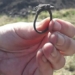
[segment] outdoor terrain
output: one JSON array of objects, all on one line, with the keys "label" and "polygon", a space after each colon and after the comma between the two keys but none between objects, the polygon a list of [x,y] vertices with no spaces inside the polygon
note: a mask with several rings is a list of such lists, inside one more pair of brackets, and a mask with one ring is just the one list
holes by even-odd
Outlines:
[{"label": "outdoor terrain", "polygon": [[0,11],[1,15],[2,13],[14,16],[14,15],[25,16],[29,14],[30,12],[31,14],[31,11],[35,12],[34,9],[34,7],[38,5],[38,4],[42,4],[49,3],[54,6],[55,6],[55,9],[60,10],[58,9],[69,8],[75,8],[75,0],[0,0]]},{"label": "outdoor terrain", "polygon": [[[50,4],[54,5],[56,10],[54,10],[52,11],[53,17],[54,18],[59,18],[70,22],[75,25],[75,0],[0,0],[0,26],[10,23],[23,21],[24,22],[33,22],[34,20],[35,14],[31,14],[34,13],[35,13],[34,8],[36,6],[41,3],[49,3],[50,1]],[[54,75],[75,75],[75,54],[72,56],[70,56],[66,57],[66,63],[64,67],[65,68],[60,69],[62,70],[55,71]],[[40,21],[45,18],[49,16],[50,15],[46,12],[42,12],[39,17],[38,20],[39,21]]]},{"label": "outdoor terrain", "polygon": [[[66,59],[66,63],[64,67],[65,68],[60,69],[62,70],[55,71],[54,75],[75,75],[75,54],[72,56],[67,56]],[[57,10],[53,11],[53,18],[59,18],[70,22],[75,25],[75,9],[61,9],[63,10],[55,11]],[[32,14],[29,15],[26,17],[25,18],[17,16],[18,17],[13,17],[6,15],[0,15],[0,25],[2,25],[10,23],[23,21],[24,22],[33,22],[35,15],[30,15]],[[40,14],[38,21],[40,21],[45,18],[49,16],[50,15],[46,12],[44,12]]]}]

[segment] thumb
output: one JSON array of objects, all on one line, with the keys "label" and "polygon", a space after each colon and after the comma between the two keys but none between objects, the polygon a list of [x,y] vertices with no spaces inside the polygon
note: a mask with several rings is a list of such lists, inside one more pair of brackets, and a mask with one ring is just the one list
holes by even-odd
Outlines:
[{"label": "thumb", "polygon": [[[48,32],[41,34],[38,33],[34,30],[33,23],[28,23],[22,22],[24,23],[20,23],[14,26],[16,27],[14,28],[17,34],[21,37],[25,39],[31,39],[38,38],[40,35],[40,38],[45,36],[45,34],[46,36]],[[38,24],[37,22],[38,26],[37,30],[43,31],[44,30],[49,26],[50,19],[48,18],[47,18],[43,20],[39,23]]]}]

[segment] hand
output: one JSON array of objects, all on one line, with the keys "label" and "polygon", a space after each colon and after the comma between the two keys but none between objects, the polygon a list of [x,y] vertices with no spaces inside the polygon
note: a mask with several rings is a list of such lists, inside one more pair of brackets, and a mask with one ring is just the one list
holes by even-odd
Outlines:
[{"label": "hand", "polygon": [[[65,60],[64,58],[49,41],[49,37],[51,34],[52,33],[48,32],[44,34],[40,34],[36,33],[34,29],[33,30],[33,25],[31,23],[27,23],[19,22],[21,23],[16,23],[10,24],[0,27],[0,73],[6,75],[53,75],[53,70],[62,68],[64,66]],[[49,18],[46,19],[39,23],[39,25],[38,29],[41,30],[45,29],[48,25],[49,27]]]},{"label": "hand", "polygon": [[52,34],[50,37],[50,42],[52,42],[59,51],[64,55],[71,55],[75,54],[75,40],[73,39],[75,35],[75,26],[69,22],[58,19],[54,19],[50,24],[49,26],[49,30],[53,33]]}]

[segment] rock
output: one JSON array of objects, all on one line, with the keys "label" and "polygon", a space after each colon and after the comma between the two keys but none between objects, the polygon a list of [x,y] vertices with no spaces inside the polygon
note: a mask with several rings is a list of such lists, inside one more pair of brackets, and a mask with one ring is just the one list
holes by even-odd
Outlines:
[{"label": "rock", "polygon": [[39,4],[41,4],[50,3],[52,5],[54,5],[56,10],[58,10],[66,8],[66,9],[69,8],[75,8],[75,0],[14,0],[16,1],[12,0],[0,0],[0,14],[4,14],[2,13],[9,15],[13,15],[14,16],[15,15],[24,16],[24,17],[31,13],[32,11],[32,15],[33,13],[34,15],[36,10],[33,9]]}]

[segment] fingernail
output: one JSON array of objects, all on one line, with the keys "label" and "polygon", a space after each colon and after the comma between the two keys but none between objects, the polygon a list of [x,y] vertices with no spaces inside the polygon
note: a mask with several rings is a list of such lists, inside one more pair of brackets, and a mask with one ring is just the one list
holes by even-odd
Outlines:
[{"label": "fingernail", "polygon": [[56,44],[57,40],[56,39],[56,35],[55,34],[51,34],[50,39],[49,39],[51,43]]},{"label": "fingernail", "polygon": [[56,57],[56,50],[53,50],[51,54],[53,56],[51,57]]},{"label": "fingernail", "polygon": [[52,57],[55,57],[55,54],[53,53],[51,53]]},{"label": "fingernail", "polygon": [[58,34],[57,46],[58,45],[63,45],[65,41],[63,36],[60,34]]},{"label": "fingernail", "polygon": [[55,20],[53,20],[54,22],[54,29],[57,30],[61,30],[61,24]]},{"label": "fingernail", "polygon": [[47,60],[45,56],[43,55],[42,50],[37,51],[41,54],[41,59],[43,62],[47,62]]},{"label": "fingernail", "polygon": [[47,62],[47,60],[43,54],[42,58],[43,62]]}]

